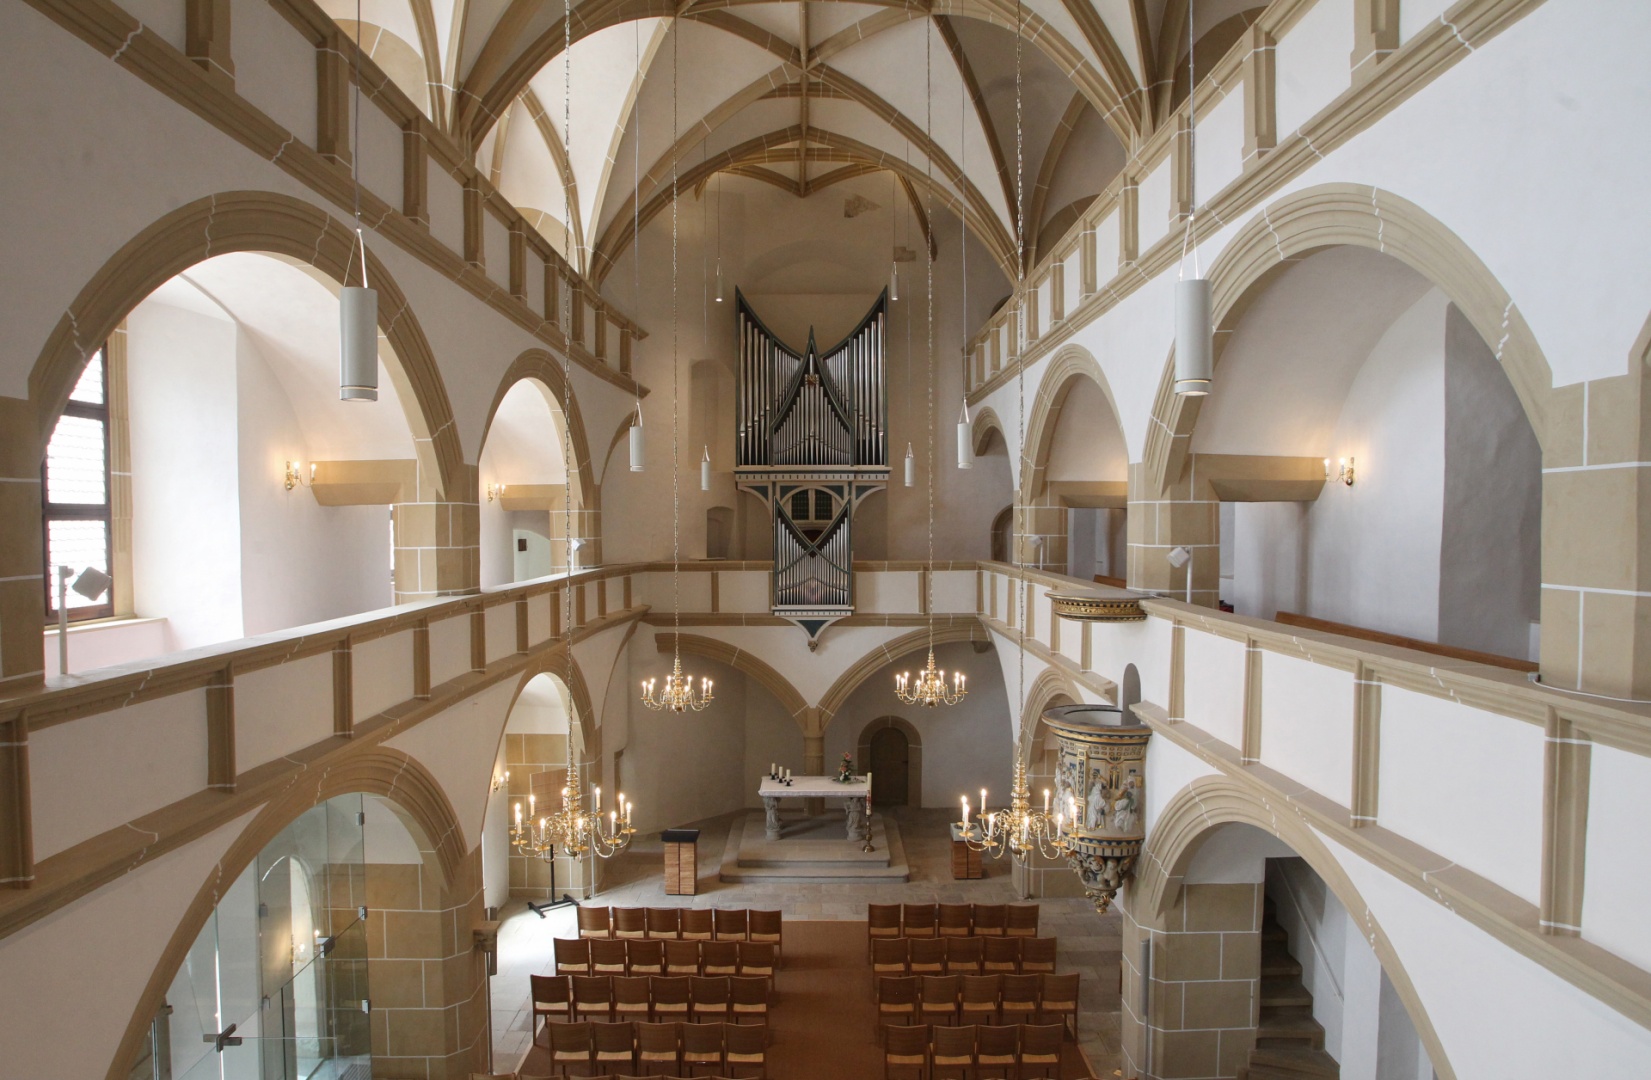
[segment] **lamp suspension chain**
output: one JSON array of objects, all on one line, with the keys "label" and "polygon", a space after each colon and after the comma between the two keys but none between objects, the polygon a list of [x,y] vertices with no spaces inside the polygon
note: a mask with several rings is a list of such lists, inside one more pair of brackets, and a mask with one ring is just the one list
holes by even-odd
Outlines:
[{"label": "lamp suspension chain", "polygon": [[[680,475],[679,448],[680,367],[679,288],[679,174],[676,158],[673,154],[671,169],[671,282],[672,452],[671,465],[672,487],[672,511],[673,667],[659,695],[655,694],[656,680],[651,678],[642,682],[642,703],[652,710],[679,713],[704,710],[713,700],[712,680],[703,677],[697,696],[691,678],[682,672],[680,641]],[[672,52],[672,147],[679,139],[678,88],[680,25],[673,14],[671,28]],[[719,260],[719,301],[721,296]]]}]

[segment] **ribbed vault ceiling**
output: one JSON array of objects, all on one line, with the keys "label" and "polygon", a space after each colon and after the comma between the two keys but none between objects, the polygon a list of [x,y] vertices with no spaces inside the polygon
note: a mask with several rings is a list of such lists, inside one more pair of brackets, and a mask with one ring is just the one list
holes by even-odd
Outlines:
[{"label": "ribbed vault ceiling", "polygon": [[[948,0],[944,2],[746,2],[738,0],[447,0],[362,0],[362,37],[375,61],[469,151],[492,182],[580,267],[600,283],[641,225],[669,206],[674,175],[678,191],[697,187],[723,172],[768,182],[802,197],[849,178],[886,170],[897,178],[921,227],[927,207],[962,216],[1008,277],[1015,273],[1017,222],[1024,213],[1029,259],[1045,224],[1057,234],[1081,203],[1100,191],[1185,89],[1186,0]],[[1197,34],[1230,43],[1259,7],[1257,0],[1204,0],[1197,7]],[[324,0],[330,13],[354,33],[355,3]],[[1024,208],[1017,207],[1017,168],[1024,187]]]}]

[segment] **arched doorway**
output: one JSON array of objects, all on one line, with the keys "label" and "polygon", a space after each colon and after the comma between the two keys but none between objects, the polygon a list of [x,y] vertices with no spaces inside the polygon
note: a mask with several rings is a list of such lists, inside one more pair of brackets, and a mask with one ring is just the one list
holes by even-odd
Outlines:
[{"label": "arched doorway", "polygon": [[862,731],[857,740],[857,761],[861,769],[871,771],[873,778],[873,803],[882,808],[898,806],[922,807],[922,739],[914,726],[900,717],[886,716],[872,721]]},{"label": "arched doorway", "polygon": [[908,806],[909,793],[908,788],[909,740],[899,728],[887,727],[874,733],[871,740],[868,767],[877,780],[879,804],[886,806]]}]

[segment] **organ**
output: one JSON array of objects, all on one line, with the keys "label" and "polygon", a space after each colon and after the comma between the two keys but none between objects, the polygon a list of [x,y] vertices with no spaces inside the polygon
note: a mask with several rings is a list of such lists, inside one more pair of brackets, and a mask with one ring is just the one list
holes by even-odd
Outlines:
[{"label": "organ", "polygon": [[869,495],[886,487],[889,472],[885,345],[888,299],[886,289],[852,332],[824,353],[817,348],[812,329],[803,352],[791,349],[763,324],[736,288],[738,355],[736,482],[740,488],[762,499],[772,514],[774,561],[771,600],[773,613],[795,622],[808,633],[811,650],[826,626],[854,611],[852,562],[854,509]]}]

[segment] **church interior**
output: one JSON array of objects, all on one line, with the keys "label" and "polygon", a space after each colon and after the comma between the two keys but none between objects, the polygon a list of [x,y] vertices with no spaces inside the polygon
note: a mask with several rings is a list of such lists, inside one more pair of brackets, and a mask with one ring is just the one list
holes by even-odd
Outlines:
[{"label": "church interior", "polygon": [[1651,312],[1650,4],[1587,0],[16,0],[0,6],[0,327],[0,1080],[543,1080],[553,1076],[1136,1080],[1631,1080],[1651,1067]]}]

